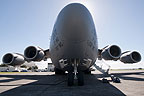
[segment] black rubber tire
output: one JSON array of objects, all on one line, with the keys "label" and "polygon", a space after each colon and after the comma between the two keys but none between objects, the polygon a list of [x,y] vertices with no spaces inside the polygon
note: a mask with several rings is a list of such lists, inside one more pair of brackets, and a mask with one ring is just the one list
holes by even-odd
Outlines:
[{"label": "black rubber tire", "polygon": [[91,74],[91,73],[90,69],[88,69],[83,72],[86,74]]},{"label": "black rubber tire", "polygon": [[55,74],[58,75],[65,75],[65,71],[55,68],[54,67]]},{"label": "black rubber tire", "polygon": [[79,71],[77,74],[78,80],[78,84],[79,86],[83,86],[84,84],[84,72],[83,71]]},{"label": "black rubber tire", "polygon": [[74,73],[72,72],[68,72],[68,83],[67,81],[68,86],[72,86],[74,83]]}]

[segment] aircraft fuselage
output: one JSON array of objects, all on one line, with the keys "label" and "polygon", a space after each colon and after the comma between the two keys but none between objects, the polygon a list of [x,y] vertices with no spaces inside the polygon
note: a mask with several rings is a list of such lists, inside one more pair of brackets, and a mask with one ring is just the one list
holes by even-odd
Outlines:
[{"label": "aircraft fuselage", "polygon": [[[84,65],[82,68],[82,70],[84,70],[88,68],[92,65],[93,65],[97,58],[98,48],[97,38],[95,26],[91,15],[87,8],[80,4],[74,3],[68,5],[62,9],[58,16],[54,26],[50,43],[50,51],[51,59],[56,68],[60,69],[65,69],[65,64],[63,68],[62,68],[60,64],[60,60],[64,60],[71,61],[75,60],[79,61],[79,64]],[[90,60],[91,61],[89,65],[83,64],[88,60]]]}]

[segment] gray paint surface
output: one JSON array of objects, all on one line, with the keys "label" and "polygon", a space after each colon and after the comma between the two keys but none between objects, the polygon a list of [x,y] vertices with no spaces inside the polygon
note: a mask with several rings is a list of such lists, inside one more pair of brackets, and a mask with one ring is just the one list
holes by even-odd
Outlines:
[{"label": "gray paint surface", "polygon": [[56,21],[54,26],[50,43],[50,52],[52,61],[56,68],[57,68],[61,69],[59,65],[59,60],[62,59],[78,59],[82,60],[84,59],[88,59],[88,58],[92,60],[94,63],[97,57],[98,48],[96,32],[95,26],[91,15],[87,8],[83,5],[78,3],[72,3],[63,8],[59,14]]}]

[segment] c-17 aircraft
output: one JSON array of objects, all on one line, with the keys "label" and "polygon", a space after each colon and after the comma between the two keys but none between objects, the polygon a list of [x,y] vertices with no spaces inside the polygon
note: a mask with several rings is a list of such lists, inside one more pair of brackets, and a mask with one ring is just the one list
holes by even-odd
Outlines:
[{"label": "c-17 aircraft", "polygon": [[119,46],[115,45],[109,45],[101,49],[98,49],[98,43],[96,31],[94,23],[91,15],[89,11],[84,5],[77,3],[71,3],[63,8],[60,12],[54,25],[54,26],[50,42],[50,48],[45,50],[39,47],[34,46],[30,46],[25,49],[24,51],[24,55],[17,53],[8,53],[4,55],[2,60],[4,64],[15,66],[23,64],[26,61],[30,62],[31,61],[37,61],[46,60],[47,58],[51,58],[53,65],[54,63],[55,69],[55,74],[65,74],[66,70],[68,73],[68,86],[72,86],[74,83],[74,78],[76,77],[80,86],[84,85],[84,73],[90,73],[90,67],[95,64],[96,61],[99,57],[99,59],[110,60],[116,60],[114,61],[120,60],[121,62],[128,63],[130,64],[139,62],[141,59],[141,54],[136,51],[128,51],[121,53],[121,50]]}]

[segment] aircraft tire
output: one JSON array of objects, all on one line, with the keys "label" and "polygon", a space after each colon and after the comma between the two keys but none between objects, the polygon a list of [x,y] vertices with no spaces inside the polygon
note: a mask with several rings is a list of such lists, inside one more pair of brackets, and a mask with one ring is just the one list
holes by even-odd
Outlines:
[{"label": "aircraft tire", "polygon": [[55,68],[54,67],[55,74],[58,75],[64,75],[65,73],[65,71]]},{"label": "aircraft tire", "polygon": [[84,84],[84,72],[83,71],[79,71],[77,74],[78,80],[78,84],[79,86],[83,86]]},{"label": "aircraft tire", "polygon": [[74,83],[74,73],[72,72],[68,72],[68,83],[67,81],[68,85],[68,86],[72,86]]},{"label": "aircraft tire", "polygon": [[90,69],[88,69],[83,72],[86,74],[91,74],[91,73]]}]

